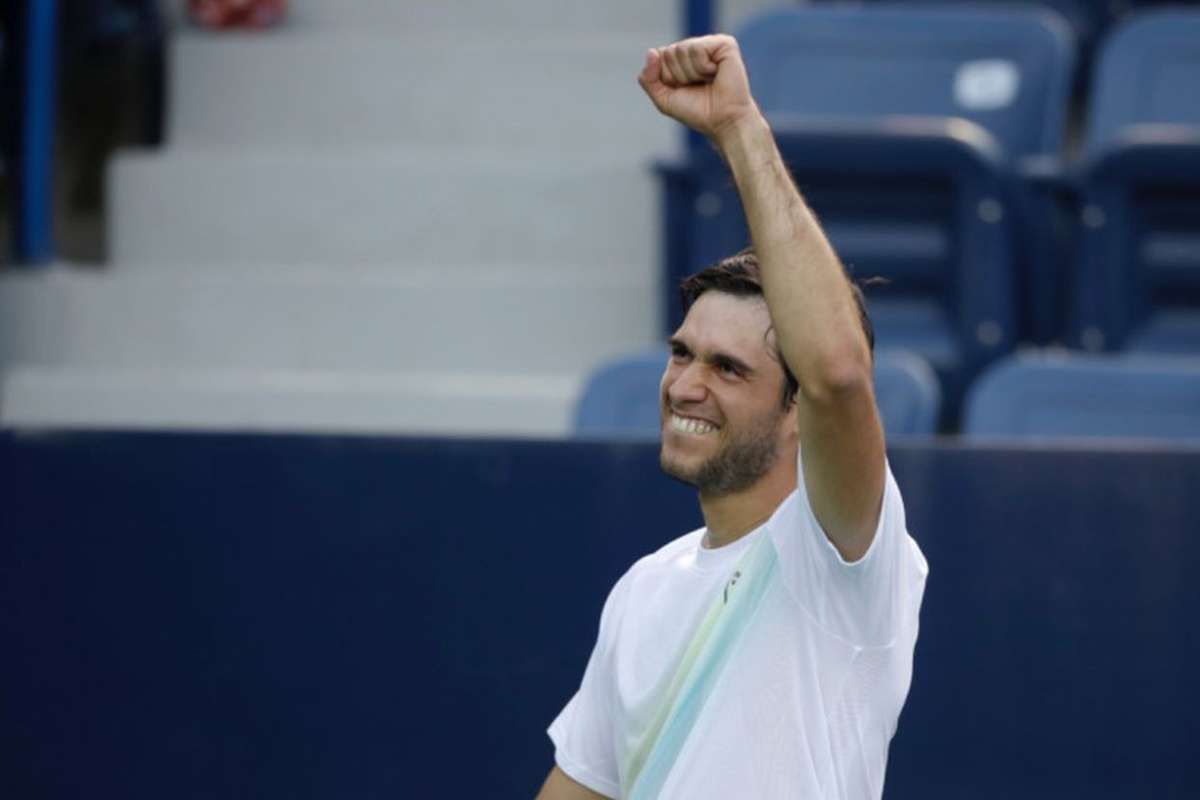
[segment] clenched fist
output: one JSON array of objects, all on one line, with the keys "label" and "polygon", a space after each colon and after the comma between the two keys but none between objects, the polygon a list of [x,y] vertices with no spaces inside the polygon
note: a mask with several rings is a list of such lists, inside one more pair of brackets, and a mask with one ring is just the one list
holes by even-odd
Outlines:
[{"label": "clenched fist", "polygon": [[741,123],[759,120],[761,115],[751,95],[747,75],[736,40],[730,35],[711,35],[683,40],[669,46],[648,51],[644,66],[637,80],[660,112],[675,119],[718,143]]}]

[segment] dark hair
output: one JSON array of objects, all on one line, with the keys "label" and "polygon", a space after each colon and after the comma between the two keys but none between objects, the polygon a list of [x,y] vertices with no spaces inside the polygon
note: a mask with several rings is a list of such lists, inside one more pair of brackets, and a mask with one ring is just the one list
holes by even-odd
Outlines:
[{"label": "dark hair", "polygon": [[[685,314],[699,297],[707,291],[717,291],[740,297],[763,296],[760,267],[757,257],[751,246],[684,279],[679,286],[683,309]],[[863,331],[870,351],[874,352],[874,330],[867,311],[864,295],[859,285],[852,281],[848,281],[860,318]],[[789,406],[795,397],[799,387],[797,380],[776,346],[774,355],[783,368],[786,380],[783,402],[785,408]]]}]

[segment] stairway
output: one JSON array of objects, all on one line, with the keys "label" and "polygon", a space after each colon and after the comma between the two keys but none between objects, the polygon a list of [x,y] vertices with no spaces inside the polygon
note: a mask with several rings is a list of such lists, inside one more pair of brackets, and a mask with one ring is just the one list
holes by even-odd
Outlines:
[{"label": "stairway", "polygon": [[658,339],[659,213],[651,159],[675,153],[681,133],[648,105],[634,81],[646,47],[675,38],[679,14],[676,2],[566,0],[293,0],[287,24],[271,32],[211,34],[178,25],[170,50],[168,145],[156,152],[123,152],[108,166],[109,265],[99,273],[62,264],[46,271],[0,275],[0,424],[21,427],[107,427],[555,436],[566,434],[581,379],[600,361]]}]

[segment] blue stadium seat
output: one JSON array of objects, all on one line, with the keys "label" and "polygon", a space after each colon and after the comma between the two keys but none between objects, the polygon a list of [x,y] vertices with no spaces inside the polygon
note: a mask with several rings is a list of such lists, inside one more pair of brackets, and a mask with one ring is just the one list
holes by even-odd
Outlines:
[{"label": "blue stadium seat", "polygon": [[936,374],[926,360],[908,351],[896,349],[884,349],[876,352],[874,376],[876,398],[886,435],[931,435],[937,431],[942,403],[941,389]]},{"label": "blue stadium seat", "polygon": [[1093,105],[1085,140],[1085,161],[1080,181],[1083,200],[1075,273],[1074,342],[1088,350],[1200,353],[1200,101],[1200,11],[1173,9],[1138,14],[1117,28],[1102,48],[1093,87]]},{"label": "blue stadium seat", "polygon": [[976,437],[1070,437],[1200,439],[1200,358],[1134,355],[1103,356],[1089,355],[1028,355],[1009,358],[993,366],[977,381],[968,394],[963,434]]},{"label": "blue stadium seat", "polygon": [[[869,7],[791,7],[757,16],[738,34],[757,100],[770,119],[785,159],[855,277],[882,276],[890,283],[871,292],[870,308],[881,345],[914,350],[936,367],[952,407],[970,375],[1013,348],[1019,333],[1017,250],[1016,226],[1030,215],[1016,183],[1017,161],[1059,156],[1075,55],[1068,27],[1054,13],[1029,8]],[[659,167],[664,180],[668,285],[749,243],[741,207],[723,164],[708,148],[697,148],[682,165]],[[668,298],[666,320],[679,320],[672,298]]]},{"label": "blue stadium seat", "polygon": [[[1125,14],[1129,12],[1132,6],[1144,2],[1157,2],[1153,0],[1004,0],[1004,4],[1010,6],[1030,6],[1046,8],[1059,15],[1070,27],[1081,47],[1091,47],[1108,26]],[[954,5],[961,6],[969,4],[984,5],[990,0],[878,0],[892,6],[913,5]],[[836,4],[842,0],[828,0]]]},{"label": "blue stadium seat", "polygon": [[[587,380],[576,410],[574,430],[577,437],[628,440],[657,439],[660,428],[659,386],[669,355],[668,348],[660,347],[609,362],[598,369]],[[890,435],[922,435],[935,433],[941,407],[941,393],[936,376],[927,362],[912,353],[898,350],[882,350],[875,355],[875,391],[885,431]]]},{"label": "blue stadium seat", "polygon": [[966,119],[988,132],[1010,156],[1058,154],[1063,139],[1066,109],[1063,103],[1072,65],[1071,39],[1059,16],[1043,10],[1012,8],[961,8],[926,6],[899,6],[792,8],[767,12],[752,19],[737,33],[757,102],[767,114],[797,114],[840,120],[916,116]]},{"label": "blue stadium seat", "polygon": [[619,358],[602,365],[588,377],[577,405],[573,430],[577,437],[638,440],[655,439],[659,436],[661,422],[659,396],[660,383],[670,352],[667,347],[662,346],[640,353]]}]

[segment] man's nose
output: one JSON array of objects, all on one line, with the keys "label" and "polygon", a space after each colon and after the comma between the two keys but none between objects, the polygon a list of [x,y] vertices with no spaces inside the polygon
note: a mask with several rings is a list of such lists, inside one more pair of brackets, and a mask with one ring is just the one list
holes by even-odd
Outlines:
[{"label": "man's nose", "polygon": [[705,399],[707,391],[699,365],[694,362],[685,367],[673,376],[668,376],[667,396],[671,404],[675,405],[700,402]]}]

